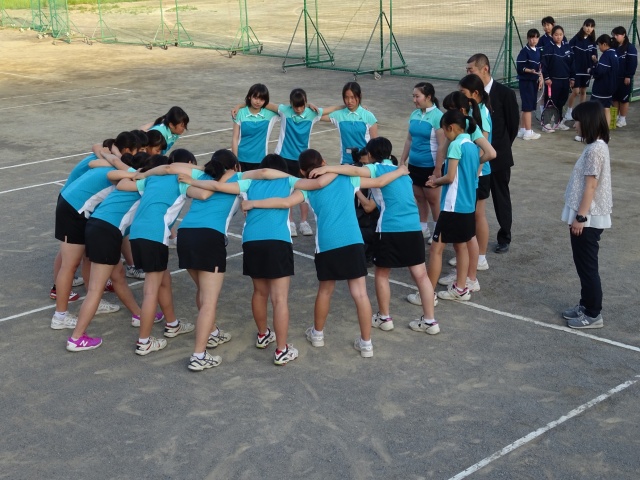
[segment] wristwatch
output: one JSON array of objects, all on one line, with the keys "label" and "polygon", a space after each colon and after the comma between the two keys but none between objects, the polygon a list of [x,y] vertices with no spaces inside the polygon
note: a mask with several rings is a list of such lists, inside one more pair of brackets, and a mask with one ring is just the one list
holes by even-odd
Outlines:
[{"label": "wristwatch", "polygon": [[584,216],[577,214],[575,218],[577,222],[581,223],[585,223],[588,220],[586,216]]}]

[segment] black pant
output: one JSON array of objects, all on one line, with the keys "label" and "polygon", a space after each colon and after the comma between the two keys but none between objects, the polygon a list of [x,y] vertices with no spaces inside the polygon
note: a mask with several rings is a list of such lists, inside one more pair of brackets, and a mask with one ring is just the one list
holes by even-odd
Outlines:
[{"label": "black pant", "polygon": [[507,244],[511,243],[512,209],[509,186],[511,168],[497,171],[492,171],[490,176],[490,188],[497,221],[498,221],[500,228],[497,235],[497,241],[501,244]]},{"label": "black pant", "polygon": [[581,287],[581,294],[580,305],[585,306],[585,315],[594,318],[600,314],[602,307],[602,290],[598,267],[599,240],[603,230],[589,227],[584,227],[581,236],[570,235],[573,257],[577,272],[580,279]]}]

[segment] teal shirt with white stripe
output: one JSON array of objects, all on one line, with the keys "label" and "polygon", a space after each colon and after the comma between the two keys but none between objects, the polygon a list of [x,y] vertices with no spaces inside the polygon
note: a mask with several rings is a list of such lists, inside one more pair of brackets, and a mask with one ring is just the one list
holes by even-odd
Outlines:
[{"label": "teal shirt with white stripe", "polygon": [[115,167],[100,167],[91,169],[71,184],[61,195],[78,213],[83,214],[88,218],[99,204],[106,198],[109,193],[115,189],[113,183],[108,179],[107,175],[109,171],[115,170]]},{"label": "teal shirt with white stripe", "polygon": [[345,150],[355,147],[364,148],[370,139],[370,128],[377,123],[377,118],[369,111],[360,106],[353,112],[346,108],[330,113],[329,117],[331,121],[339,130],[341,150],[341,164],[353,164],[353,159],[351,153]]},{"label": "teal shirt with white stripe", "polygon": [[64,185],[61,190],[61,193],[67,189],[71,184],[73,182],[82,176],[82,175],[90,170],[89,163],[92,161],[97,159],[96,155],[92,153],[76,164],[70,173]]},{"label": "teal shirt with white stripe", "polygon": [[238,160],[247,163],[260,163],[268,152],[268,142],[271,131],[275,122],[279,119],[279,115],[267,109],[263,108],[258,113],[254,114],[250,112],[249,107],[244,107],[238,111],[234,122],[240,126],[240,132],[238,142]]},{"label": "teal shirt with white stripe", "polygon": [[[124,236],[126,235],[128,228],[131,224],[135,215],[141,196],[139,191],[132,192],[130,191],[122,191],[115,189],[101,202],[92,214],[92,218],[96,218],[109,223],[119,229]],[[129,168],[128,172],[135,172],[135,169]]]},{"label": "teal shirt with white stripe", "polygon": [[444,176],[448,173],[450,159],[458,160],[458,164],[457,173],[452,183],[443,185],[441,195],[441,211],[460,213],[475,213],[477,180],[477,172],[480,164],[478,148],[471,140],[469,134],[460,133],[449,146],[444,167]]},{"label": "teal shirt with white stripe", "polygon": [[167,148],[162,151],[162,155],[166,154],[180,137],[180,135],[172,133],[169,127],[161,123],[150,128],[150,130],[156,130],[160,132],[163,136],[167,144]]},{"label": "teal shirt with white stripe", "polygon": [[319,121],[322,115],[322,108],[316,112],[307,107],[301,114],[296,114],[292,106],[281,104],[278,108],[278,113],[280,117],[281,123],[279,139],[274,153],[281,155],[283,158],[291,160],[298,160],[300,153],[310,147],[310,137],[313,126]]},{"label": "teal shirt with white stripe", "polygon": [[[478,125],[477,132],[479,128],[483,132],[488,133],[488,141],[491,142],[492,140],[492,121],[490,113],[488,109],[484,103],[479,104],[481,118],[482,120],[482,125]],[[490,162],[484,162],[482,166],[481,176],[485,175],[489,175],[491,172]],[[472,141],[476,142],[474,141],[479,138],[476,134],[471,136]],[[471,108],[469,115],[472,115],[473,110]]]},{"label": "teal shirt with white stripe", "polygon": [[416,109],[411,115],[409,119],[409,133],[411,136],[411,144],[408,163],[417,167],[428,168],[434,167],[438,148],[438,144],[436,136],[436,132],[440,127],[440,121],[443,114],[435,105],[424,112],[420,109]]},{"label": "teal shirt with white stripe", "polygon": [[[257,208],[248,211],[243,230],[243,242],[263,240],[278,240],[292,243],[288,220],[289,209],[267,209]],[[247,200],[261,200],[274,197],[285,198],[291,195],[294,184],[300,179],[291,177],[269,180],[239,180],[238,182],[241,192],[246,193]]]}]

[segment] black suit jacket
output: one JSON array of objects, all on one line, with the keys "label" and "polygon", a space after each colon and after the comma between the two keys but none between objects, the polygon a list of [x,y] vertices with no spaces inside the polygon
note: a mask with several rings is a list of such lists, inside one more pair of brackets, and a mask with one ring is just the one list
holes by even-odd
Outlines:
[{"label": "black suit jacket", "polygon": [[519,110],[515,93],[511,88],[501,84],[494,80],[489,94],[491,106],[492,132],[492,145],[496,151],[497,155],[495,159],[490,161],[492,171],[504,170],[509,168],[514,165],[513,157],[511,149],[512,144],[517,136],[519,125]]}]

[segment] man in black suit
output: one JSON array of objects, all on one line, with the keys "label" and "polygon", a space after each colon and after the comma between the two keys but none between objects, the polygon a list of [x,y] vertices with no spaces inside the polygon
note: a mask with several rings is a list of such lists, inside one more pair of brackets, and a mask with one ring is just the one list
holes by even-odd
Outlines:
[{"label": "man in black suit", "polygon": [[500,226],[497,236],[498,245],[495,249],[495,253],[508,253],[511,240],[512,210],[509,187],[511,168],[514,164],[511,148],[513,142],[517,136],[519,125],[519,111],[515,93],[512,89],[497,82],[491,77],[489,60],[485,54],[474,54],[467,62],[466,70],[467,74],[476,74],[481,78],[490,97],[492,126],[492,145],[496,151],[497,157],[490,161],[491,168],[490,183],[490,188],[497,220]]}]

